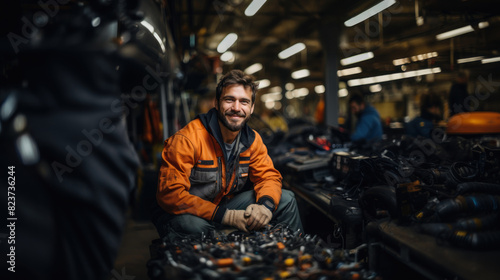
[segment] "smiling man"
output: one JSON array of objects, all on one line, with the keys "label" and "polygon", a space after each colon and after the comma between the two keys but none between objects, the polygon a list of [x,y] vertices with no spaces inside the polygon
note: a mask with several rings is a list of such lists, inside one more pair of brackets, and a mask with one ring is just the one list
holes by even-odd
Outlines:
[{"label": "smiling man", "polygon": [[245,232],[260,229],[270,223],[284,223],[294,230],[303,230],[294,195],[289,190],[282,190],[281,174],[275,169],[259,134],[248,126],[247,122],[254,110],[255,97],[258,87],[253,77],[239,70],[232,70],[221,78],[216,89],[215,107],[205,114],[199,116],[171,137],[166,140],[162,155],[163,161],[160,171],[157,195],[157,201],[162,210],[160,215],[154,221],[160,235],[170,237],[199,236],[203,232],[208,233],[220,224],[230,226]]}]

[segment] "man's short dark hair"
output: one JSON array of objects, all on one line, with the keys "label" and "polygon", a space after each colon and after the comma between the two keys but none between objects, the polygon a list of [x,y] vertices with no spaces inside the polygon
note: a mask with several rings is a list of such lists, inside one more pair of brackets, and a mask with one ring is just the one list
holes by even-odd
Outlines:
[{"label": "man's short dark hair", "polygon": [[353,102],[358,103],[356,104],[360,105],[365,103],[364,96],[362,94],[358,93],[352,93],[349,99],[349,103],[347,104],[351,104]]},{"label": "man's short dark hair", "polygon": [[220,80],[216,88],[216,100],[219,101],[223,93],[223,89],[231,85],[242,85],[246,89],[248,86],[252,92],[252,104],[254,104],[256,96],[256,93],[258,89],[258,84],[253,81],[255,80],[254,76],[246,74],[243,71],[234,69],[230,71],[223,76]]}]

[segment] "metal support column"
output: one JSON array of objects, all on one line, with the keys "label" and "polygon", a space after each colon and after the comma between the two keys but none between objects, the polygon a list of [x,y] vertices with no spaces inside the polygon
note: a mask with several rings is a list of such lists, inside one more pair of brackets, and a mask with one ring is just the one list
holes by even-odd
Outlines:
[{"label": "metal support column", "polygon": [[326,126],[338,127],[339,103],[338,93],[339,87],[339,82],[337,74],[338,53],[337,52],[339,44],[339,38],[341,27],[341,23],[333,20],[327,20],[321,24],[320,31],[321,42],[323,46],[325,61],[325,73],[324,77],[325,81],[324,83],[326,91],[323,98],[325,98],[325,105],[324,116]]}]

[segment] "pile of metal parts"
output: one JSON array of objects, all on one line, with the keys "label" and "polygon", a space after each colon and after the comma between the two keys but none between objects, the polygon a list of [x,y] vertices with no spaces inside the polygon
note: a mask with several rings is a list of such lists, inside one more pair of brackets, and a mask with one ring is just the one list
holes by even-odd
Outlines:
[{"label": "pile of metal parts", "polygon": [[147,265],[150,279],[166,279],[166,275],[171,279],[296,279],[382,279],[375,274],[365,269],[366,262],[358,262],[358,250],[349,252],[333,248],[316,236],[304,235],[298,232],[293,232],[287,227],[279,224],[274,226],[269,226],[264,230],[248,233],[238,231],[227,234],[221,231],[215,231],[197,238],[177,238],[173,241],[166,238],[154,240],[150,248],[152,257]]}]

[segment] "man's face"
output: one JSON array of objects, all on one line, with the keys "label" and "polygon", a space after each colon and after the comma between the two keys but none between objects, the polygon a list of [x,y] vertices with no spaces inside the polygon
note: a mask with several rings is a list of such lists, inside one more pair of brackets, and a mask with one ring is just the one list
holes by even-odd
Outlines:
[{"label": "man's face", "polygon": [[245,88],[241,85],[232,85],[225,88],[219,100],[217,101],[216,106],[218,113],[218,117],[222,124],[229,130],[234,132],[239,131],[248,120],[253,112],[254,108],[254,104],[252,104],[252,92],[249,87]]},{"label": "man's face", "polygon": [[364,104],[359,104],[356,102],[351,102],[350,105],[351,112],[357,116],[359,116],[361,112],[362,112],[364,108]]}]

